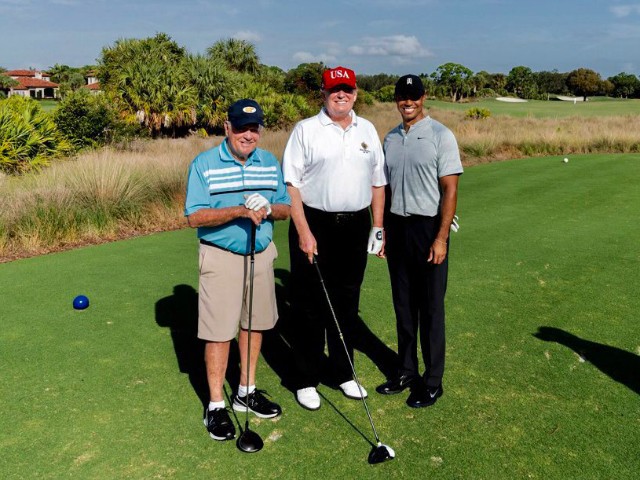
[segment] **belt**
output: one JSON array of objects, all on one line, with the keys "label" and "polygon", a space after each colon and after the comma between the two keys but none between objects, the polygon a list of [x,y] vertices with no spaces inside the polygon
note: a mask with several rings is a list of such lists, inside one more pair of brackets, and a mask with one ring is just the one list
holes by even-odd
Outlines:
[{"label": "belt", "polygon": [[321,210],[305,205],[303,205],[305,212],[308,214],[314,215],[318,217],[322,217],[333,220],[338,223],[340,223],[348,221],[364,214],[369,214],[369,209],[367,208],[358,211],[342,212],[329,212]]},{"label": "belt", "polygon": [[212,247],[231,253],[235,255],[244,256],[246,256],[245,257],[250,255],[249,253],[245,254],[243,254],[236,252],[230,250],[203,239],[199,239],[200,244]]}]

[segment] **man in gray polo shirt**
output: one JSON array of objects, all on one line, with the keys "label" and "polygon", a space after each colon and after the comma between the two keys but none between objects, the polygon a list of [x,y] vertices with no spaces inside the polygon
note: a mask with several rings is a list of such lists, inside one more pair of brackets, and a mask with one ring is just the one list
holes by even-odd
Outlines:
[{"label": "man in gray polo shirt", "polygon": [[[385,159],[390,191],[390,209],[385,217],[385,253],[388,261],[397,326],[399,356],[398,375],[376,388],[377,392],[383,394],[397,394],[408,388],[412,389],[406,403],[413,408],[432,406],[443,393],[442,382],[445,354],[444,301],[447,282],[449,233],[456,209],[458,178],[463,171],[456,139],[448,128],[424,114],[423,107],[426,92],[420,78],[414,75],[404,75],[395,85],[395,100],[403,122],[388,133],[384,140]],[[420,376],[417,355],[417,338],[419,328],[425,374]]]}]

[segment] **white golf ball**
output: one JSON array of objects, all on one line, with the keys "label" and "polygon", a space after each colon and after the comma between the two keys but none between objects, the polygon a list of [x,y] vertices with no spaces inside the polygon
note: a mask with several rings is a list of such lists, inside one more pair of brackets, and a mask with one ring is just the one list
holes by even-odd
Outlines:
[{"label": "white golf ball", "polygon": [[563,160],[564,163],[568,163],[569,161],[569,159],[565,157]]}]

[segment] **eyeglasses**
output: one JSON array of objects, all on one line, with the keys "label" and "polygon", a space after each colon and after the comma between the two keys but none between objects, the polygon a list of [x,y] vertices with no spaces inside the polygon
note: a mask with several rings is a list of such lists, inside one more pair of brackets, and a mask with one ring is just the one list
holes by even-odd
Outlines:
[{"label": "eyeglasses", "polygon": [[337,93],[341,91],[347,94],[353,94],[355,90],[355,89],[346,85],[338,85],[336,86],[331,88],[327,90],[329,93]]}]

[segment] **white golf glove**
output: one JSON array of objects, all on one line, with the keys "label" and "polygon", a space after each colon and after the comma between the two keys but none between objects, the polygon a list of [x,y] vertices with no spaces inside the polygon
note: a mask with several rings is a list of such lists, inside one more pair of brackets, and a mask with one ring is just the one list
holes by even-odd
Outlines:
[{"label": "white golf glove", "polygon": [[455,214],[450,227],[450,229],[454,232],[458,232],[459,228],[458,220],[458,216],[456,215]]},{"label": "white golf glove", "polygon": [[374,255],[378,254],[381,250],[383,246],[383,228],[377,227],[373,227],[371,230],[368,241],[368,245],[367,252]]},{"label": "white golf glove", "polygon": [[252,210],[257,211],[263,208],[266,208],[267,215],[271,215],[271,205],[269,201],[265,197],[258,193],[255,193],[248,196],[246,196],[245,207]]}]

